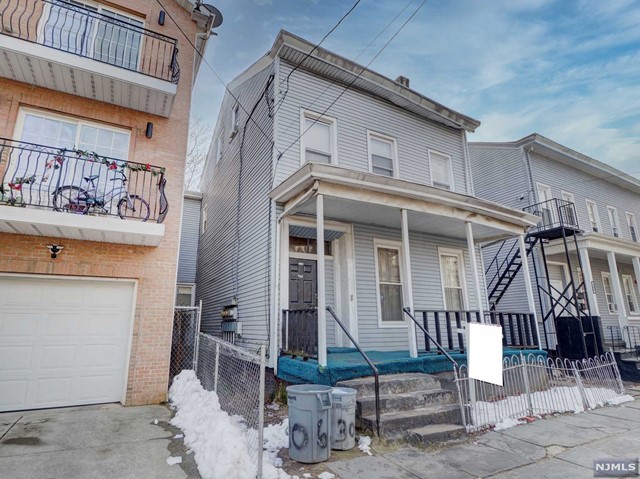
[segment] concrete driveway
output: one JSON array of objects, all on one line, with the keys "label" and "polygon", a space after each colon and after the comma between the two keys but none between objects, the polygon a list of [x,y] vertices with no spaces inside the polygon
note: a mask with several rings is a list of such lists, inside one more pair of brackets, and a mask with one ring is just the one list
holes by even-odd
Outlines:
[{"label": "concrete driveway", "polygon": [[[118,479],[151,478],[158,479],[199,478],[193,456],[185,452],[182,440],[172,437],[181,431],[167,424],[171,417],[171,411],[164,406],[123,407],[119,405],[104,405],[43,410],[0,414],[0,477],[16,479],[41,479],[101,478]],[[183,456],[183,464],[169,466],[166,461],[169,456]]]}]

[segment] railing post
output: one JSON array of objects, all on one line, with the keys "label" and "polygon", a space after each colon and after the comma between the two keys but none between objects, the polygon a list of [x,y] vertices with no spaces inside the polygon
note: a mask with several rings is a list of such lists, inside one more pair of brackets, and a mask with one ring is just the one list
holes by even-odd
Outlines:
[{"label": "railing post", "polygon": [[520,355],[521,367],[522,365],[524,383],[527,402],[528,414],[529,416],[533,416],[534,413],[533,410],[531,392],[530,383],[528,373],[528,363],[525,357],[521,351]]},{"label": "railing post", "polygon": [[576,366],[576,362],[571,361],[570,365],[576,381],[577,386],[581,396],[585,410],[589,410],[589,404],[583,382],[582,381],[579,370]]},{"label": "railing post", "polygon": [[214,377],[214,392],[218,393],[217,392],[218,375],[219,365],[219,352],[220,346],[218,342],[216,342],[215,355]]},{"label": "railing post", "polygon": [[[404,265],[406,280],[406,306],[410,309],[413,315],[414,309],[411,262],[410,255],[410,247],[408,223],[408,215],[406,209],[401,209],[401,220],[402,238]],[[407,320],[408,338],[410,357],[417,358],[418,354],[417,349],[417,343],[415,326],[411,320]]]},{"label": "railing post", "polygon": [[482,323],[485,323],[484,319],[480,279],[478,268],[478,264],[475,247],[472,224],[469,220],[465,224],[466,230],[467,246],[469,254],[472,270],[474,282],[474,287],[476,299],[476,307],[479,312]]},{"label": "railing post", "polygon": [[324,231],[324,196],[320,193],[316,198],[316,232],[317,250],[316,254],[317,264],[317,292],[318,296],[317,301],[318,310],[317,315],[317,324],[318,330],[317,334],[318,340],[318,364],[321,368],[327,366],[326,322],[326,300],[325,291],[326,287],[325,280],[325,265],[324,242],[325,238]]}]

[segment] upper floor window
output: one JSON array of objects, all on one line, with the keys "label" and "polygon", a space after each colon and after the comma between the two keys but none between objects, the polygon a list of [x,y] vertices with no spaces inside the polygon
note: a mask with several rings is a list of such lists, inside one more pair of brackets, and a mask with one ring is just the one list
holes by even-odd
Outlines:
[{"label": "upper floor window", "polygon": [[441,282],[444,294],[444,304],[445,310],[456,311],[461,311],[466,309],[466,296],[464,274],[464,265],[463,252],[460,250],[452,250],[441,248],[439,250],[441,274]]},{"label": "upper floor window", "polygon": [[454,190],[452,162],[450,156],[432,150],[428,150],[429,162],[432,186],[433,186],[449,190]]},{"label": "upper floor window", "polygon": [[638,313],[638,306],[635,291],[634,281],[631,275],[622,275],[622,281],[627,309],[630,315]]},{"label": "upper floor window", "polygon": [[397,177],[397,154],[396,139],[375,133],[368,132],[369,166],[371,172],[382,175],[392,177]]},{"label": "upper floor window", "polygon": [[600,225],[600,221],[598,213],[597,206],[595,202],[587,199],[586,202],[588,215],[592,231],[597,232],[601,231]]},{"label": "upper floor window", "polygon": [[566,203],[561,204],[558,209],[562,220],[564,224],[569,225],[574,225],[579,226],[578,220],[576,216],[575,203],[575,198],[573,193],[562,191],[561,196]]},{"label": "upper floor window", "polygon": [[337,164],[336,139],[336,120],[332,118],[320,115],[310,112],[303,112],[301,124],[301,163],[312,162],[331,164]]},{"label": "upper floor window", "polygon": [[627,212],[626,214],[627,224],[629,229],[631,240],[635,242],[638,242],[638,232],[635,217],[636,216],[632,213]]},{"label": "upper floor window", "polygon": [[608,206],[607,208],[608,212],[609,220],[613,236],[620,237],[620,229],[617,211],[615,207]]},{"label": "upper floor window", "polygon": [[201,224],[201,235],[202,233],[203,235],[206,230],[207,223],[208,217],[208,205],[206,204],[202,207]]},{"label": "upper floor window", "polygon": [[42,29],[42,44],[61,50],[87,57],[131,70],[138,70],[142,43],[142,37],[144,24],[142,20],[93,2],[80,2],[73,0],[62,2],[58,0],[54,0],[47,5],[49,11]]}]

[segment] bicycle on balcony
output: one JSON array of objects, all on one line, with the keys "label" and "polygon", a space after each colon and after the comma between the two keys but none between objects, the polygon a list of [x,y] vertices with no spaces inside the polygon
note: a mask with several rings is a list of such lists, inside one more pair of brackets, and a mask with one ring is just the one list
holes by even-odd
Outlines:
[{"label": "bicycle on balcony", "polygon": [[56,211],[80,214],[85,215],[91,212],[102,214],[111,214],[111,205],[116,202],[118,216],[123,219],[137,219],[144,222],[150,218],[150,207],[147,201],[138,195],[129,193],[126,188],[127,176],[121,171],[114,171],[115,178],[109,178],[108,181],[113,182],[113,188],[100,194],[97,182],[101,176],[96,174],[82,177],[88,186],[86,190],[76,185],[62,185],[53,192],[53,206]]}]

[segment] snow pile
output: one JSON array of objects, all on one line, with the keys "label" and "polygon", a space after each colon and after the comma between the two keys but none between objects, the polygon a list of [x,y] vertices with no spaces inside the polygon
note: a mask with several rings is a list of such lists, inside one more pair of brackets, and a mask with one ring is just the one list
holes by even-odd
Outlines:
[{"label": "snow pile", "polygon": [[370,456],[372,455],[371,448],[370,450],[371,441],[372,443],[371,437],[367,436],[360,436],[358,443],[358,449]]},{"label": "snow pile", "polygon": [[241,426],[225,412],[221,410],[216,393],[203,389],[193,370],[184,370],[174,379],[169,392],[170,401],[178,410],[170,423],[183,431],[185,435],[184,444],[193,450],[198,469],[204,479],[245,479],[256,475],[256,465],[252,463]]},{"label": "snow pile", "polygon": [[525,421],[521,421],[516,419],[506,418],[505,418],[496,424],[494,429],[495,431],[499,431],[507,429],[525,423]]},{"label": "snow pile", "polygon": [[627,394],[625,394],[608,400],[606,404],[613,405],[619,405],[628,402],[633,402],[634,398],[631,396]]},{"label": "snow pile", "polygon": [[318,475],[318,479],[331,479],[335,478],[335,475],[329,472],[325,471]]},{"label": "snow pile", "polygon": [[269,425],[264,428],[263,437],[264,447],[264,451],[263,455],[265,463],[269,463],[277,467],[282,467],[282,459],[277,457],[280,450],[284,448],[288,448],[289,443],[288,428],[288,419],[284,419],[281,424],[277,424]]},{"label": "snow pile", "polygon": [[182,463],[182,457],[180,456],[170,456],[170,457],[166,459],[166,463],[171,466],[172,465],[178,464]]}]

